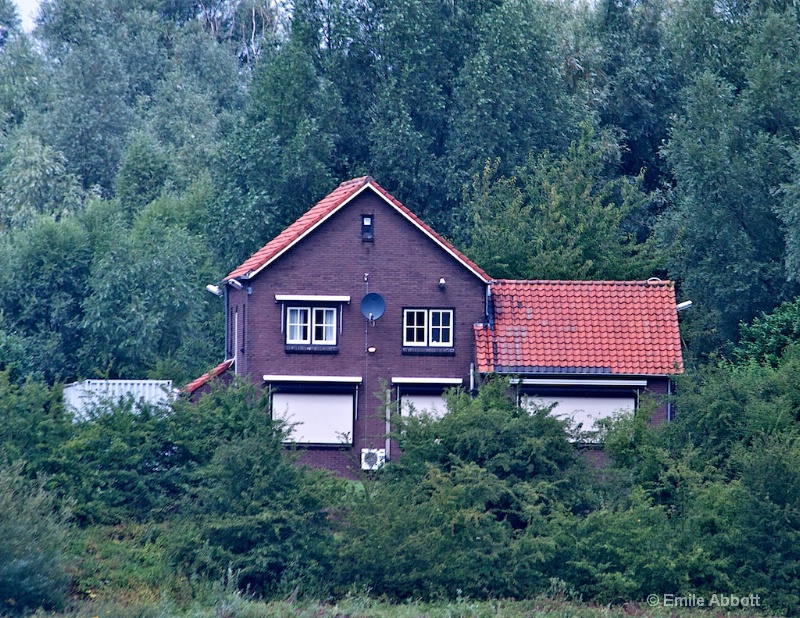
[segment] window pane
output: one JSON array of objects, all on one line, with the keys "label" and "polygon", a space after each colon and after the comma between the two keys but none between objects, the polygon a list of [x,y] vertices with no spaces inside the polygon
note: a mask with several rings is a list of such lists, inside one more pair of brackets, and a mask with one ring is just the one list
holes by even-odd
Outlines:
[{"label": "window pane", "polygon": [[309,308],[289,308],[287,312],[287,343],[309,343]]},{"label": "window pane", "polygon": [[331,308],[314,308],[314,339],[313,343],[318,344],[325,344],[330,345],[335,344],[335,326],[336,318],[335,309]]},{"label": "window pane", "polygon": [[423,310],[405,310],[404,345],[426,345],[426,316],[427,312]]},{"label": "window pane", "polygon": [[431,324],[430,345],[443,346],[452,346],[452,310],[431,310]]}]

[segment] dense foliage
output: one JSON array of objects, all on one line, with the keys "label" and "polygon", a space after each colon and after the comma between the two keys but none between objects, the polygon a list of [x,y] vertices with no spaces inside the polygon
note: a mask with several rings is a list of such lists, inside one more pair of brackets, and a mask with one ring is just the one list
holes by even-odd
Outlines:
[{"label": "dense foliage", "polygon": [[483,385],[477,397],[455,392],[448,397],[448,414],[438,420],[422,415],[397,420],[397,436],[405,456],[355,482],[299,468],[282,444],[285,428],[269,420],[265,396],[247,381],[215,387],[197,403],[180,400],[166,411],[124,403],[77,422],[68,417],[57,389],[30,380],[15,386],[3,372],[2,422],[8,430],[0,476],[0,523],[4,528],[0,585],[16,591],[13,611],[63,604],[67,583],[91,596],[172,594],[176,600],[205,599],[218,580],[260,598],[339,597],[360,589],[388,599],[525,598],[554,594],[603,603],[644,600],[648,595],[756,594],[771,612],[796,612],[800,598],[800,567],[795,550],[800,534],[800,353],[790,347],[775,365],[719,361],[680,381],[678,418],[668,426],[651,427],[645,405],[633,416],[616,417],[605,430],[608,466],[598,471],[571,439],[570,427],[548,413],[518,408],[507,397],[507,384],[499,380]]},{"label": "dense foliage", "polygon": [[[587,4],[538,0],[299,0],[289,4],[264,0],[43,0],[34,32],[24,32],[11,0],[0,0],[0,479],[0,602],[5,613],[58,608],[67,598],[120,595],[198,600],[218,582],[262,596],[343,595],[366,588],[389,599],[559,595],[606,603],[643,599],[649,594],[758,594],[771,612],[796,612],[800,604],[800,435],[800,318],[800,14],[791,2],[698,0],[602,0]],[[545,413],[524,414],[505,399],[502,385],[488,384],[475,400],[454,394],[444,420],[412,418],[397,436],[406,457],[355,484],[296,468],[251,384],[215,389],[195,406],[179,400],[169,411],[126,403],[77,421],[63,408],[60,384],[83,378],[168,378],[186,382],[220,360],[223,312],[219,300],[203,290],[341,181],[368,173],[497,277],[618,279],[669,276],[695,305],[681,316],[688,370],[676,392],[677,421],[659,430],[646,424],[646,405],[635,418],[614,419],[605,437],[610,462],[601,475],[583,463],[565,428]]]}]

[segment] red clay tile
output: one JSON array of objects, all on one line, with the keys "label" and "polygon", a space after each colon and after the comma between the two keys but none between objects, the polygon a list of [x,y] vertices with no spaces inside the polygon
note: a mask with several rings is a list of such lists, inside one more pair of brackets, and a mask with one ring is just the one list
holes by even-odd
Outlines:
[{"label": "red clay tile", "polygon": [[[588,369],[625,375],[666,375],[682,372],[682,361],[674,289],[672,282],[544,281],[497,280],[490,284],[494,303],[496,308],[494,328],[475,327],[476,343],[479,350],[478,369],[483,372],[502,370],[503,365],[518,367]],[[493,345],[497,347],[496,358],[492,351]]]},{"label": "red clay tile", "polygon": [[234,363],[234,359],[228,359],[218,365],[213,369],[183,387],[181,390],[187,394],[191,394],[208,383],[213,379],[218,377],[228,371]]}]

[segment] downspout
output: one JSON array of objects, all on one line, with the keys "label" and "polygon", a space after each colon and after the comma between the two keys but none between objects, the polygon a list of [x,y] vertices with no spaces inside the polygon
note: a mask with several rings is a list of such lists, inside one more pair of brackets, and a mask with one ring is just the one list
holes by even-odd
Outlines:
[{"label": "downspout", "polygon": [[668,390],[667,413],[667,421],[670,422],[672,421],[672,379],[668,377]]},{"label": "downspout", "polygon": [[239,327],[238,323],[239,321],[238,306],[234,315],[234,353],[233,357],[234,363],[234,374],[239,375],[238,356],[239,352],[238,347],[238,341]]},{"label": "downspout", "polygon": [[391,449],[391,388],[386,388],[386,425],[385,454],[385,460],[390,461]]},{"label": "downspout", "polygon": [[487,283],[486,289],[485,300],[485,309],[486,323],[488,324],[489,328],[493,328],[494,323],[493,314],[490,283]]},{"label": "downspout", "polygon": [[227,360],[228,356],[230,337],[229,328],[230,330],[230,313],[229,290],[229,286],[224,285],[225,293],[225,335],[223,359]]}]

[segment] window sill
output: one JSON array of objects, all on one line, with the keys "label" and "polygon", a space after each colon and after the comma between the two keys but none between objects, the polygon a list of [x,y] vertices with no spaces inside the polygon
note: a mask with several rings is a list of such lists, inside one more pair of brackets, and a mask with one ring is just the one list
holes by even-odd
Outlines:
[{"label": "window sill", "polygon": [[402,346],[402,354],[405,355],[432,356],[455,356],[455,347],[442,347],[420,346]]},{"label": "window sill", "polygon": [[335,345],[318,345],[296,344],[285,344],[285,352],[288,354],[326,354],[331,355],[338,354],[339,350],[339,347]]}]

